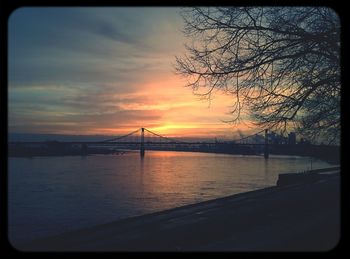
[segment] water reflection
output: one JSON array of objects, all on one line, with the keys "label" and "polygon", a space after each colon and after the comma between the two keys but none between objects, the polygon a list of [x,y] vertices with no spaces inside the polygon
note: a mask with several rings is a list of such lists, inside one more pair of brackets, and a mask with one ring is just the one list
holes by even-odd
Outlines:
[{"label": "water reflection", "polygon": [[141,156],[140,159],[140,169],[141,177],[143,177],[144,169],[144,156]]},{"label": "water reflection", "polygon": [[[121,155],[101,155],[81,157],[39,157],[31,159],[17,158],[9,158],[9,206],[10,234],[15,240],[38,237],[109,222],[118,219],[162,210],[260,188],[275,185],[279,173],[296,172],[304,170],[310,163],[309,158],[270,157],[267,161],[262,157],[183,152],[148,151],[141,160],[139,152],[132,152]],[[328,167],[328,163],[313,160],[313,168]]]},{"label": "water reflection", "polygon": [[264,159],[264,173],[266,180],[268,177],[268,166],[269,160],[268,159]]}]

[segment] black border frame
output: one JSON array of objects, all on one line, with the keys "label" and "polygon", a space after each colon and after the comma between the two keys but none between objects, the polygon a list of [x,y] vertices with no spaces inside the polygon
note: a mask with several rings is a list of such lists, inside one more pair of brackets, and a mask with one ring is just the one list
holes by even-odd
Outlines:
[{"label": "black border frame", "polygon": [[[1,212],[0,216],[1,224],[0,232],[1,248],[1,254],[12,255],[29,255],[42,256],[63,255],[67,254],[89,256],[114,255],[127,256],[127,252],[55,252],[25,252],[19,251],[12,247],[8,239],[8,234],[7,225],[8,221],[7,208],[7,180],[8,164],[5,155],[7,155],[8,125],[7,103],[8,87],[8,72],[7,55],[8,43],[7,39],[8,35],[8,19],[13,11],[21,7],[97,7],[102,6],[106,7],[133,6],[126,2],[111,1],[105,0],[70,0],[54,0],[44,3],[39,0],[29,0],[25,1],[13,0],[3,0],[0,4],[0,8],[1,28],[0,32],[1,60],[1,72],[0,79],[2,83],[0,86],[1,92],[0,111],[2,112],[3,124],[1,128],[1,144],[3,162],[1,162],[1,192],[0,196],[1,200]],[[333,256],[346,250],[346,241],[348,234],[347,230],[348,224],[346,223],[347,215],[346,193],[347,171],[344,162],[347,158],[345,149],[348,142],[348,136],[347,123],[349,116],[346,111],[346,98],[348,90],[348,82],[347,78],[349,57],[347,48],[349,43],[346,38],[348,31],[346,20],[349,15],[347,12],[348,9],[345,1],[338,5],[333,1],[251,1],[233,0],[229,3],[220,1],[203,2],[193,1],[179,1],[176,3],[166,5],[165,2],[150,1],[143,3],[132,3],[137,6],[190,6],[200,5],[204,6],[231,5],[237,6],[242,5],[293,6],[326,6],[331,8],[337,12],[341,21],[341,28],[342,32],[341,37],[341,68],[342,72],[341,79],[342,84],[341,95],[341,236],[338,245],[330,251],[326,252],[296,252],[290,253],[297,255],[301,254],[323,256]],[[190,256],[207,254],[217,256],[233,256],[237,254],[254,255],[278,256],[281,254],[286,255],[286,252],[266,252],[262,253],[252,252],[194,253],[181,252],[173,255],[182,255],[186,254]],[[149,252],[153,256],[169,256],[173,254],[168,252]],[[141,253],[131,253],[136,255]]]}]

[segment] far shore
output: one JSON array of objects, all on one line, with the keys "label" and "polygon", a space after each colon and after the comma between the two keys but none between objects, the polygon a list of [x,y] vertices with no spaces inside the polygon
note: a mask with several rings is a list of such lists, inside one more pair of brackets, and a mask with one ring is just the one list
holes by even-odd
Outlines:
[{"label": "far shore", "polygon": [[[50,156],[83,156],[99,154],[105,154],[122,155],[128,152],[135,152],[140,151],[140,147],[136,145],[126,144],[126,146],[112,146],[107,143],[81,142],[69,142],[51,141],[47,142],[8,142],[8,157],[27,157]],[[324,161],[334,165],[340,164],[340,146],[294,145],[279,145],[269,144],[267,156],[272,155],[310,157]],[[200,146],[183,146],[179,145],[169,146],[154,146],[144,147],[144,152],[151,151],[198,152],[205,153],[256,156],[265,156],[264,146],[251,147],[244,145],[231,145],[222,143],[214,146],[204,144],[197,144]]]}]

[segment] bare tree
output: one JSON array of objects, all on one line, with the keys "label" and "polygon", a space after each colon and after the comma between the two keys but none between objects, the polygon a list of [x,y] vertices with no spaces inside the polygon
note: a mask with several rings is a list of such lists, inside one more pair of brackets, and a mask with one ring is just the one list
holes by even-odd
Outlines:
[{"label": "bare tree", "polygon": [[293,128],[305,136],[314,139],[321,137],[331,143],[339,142],[340,130],[340,26],[339,17],[332,9],[321,7],[218,7],[214,8],[202,8],[184,9],[182,13],[185,23],[184,34],[193,40],[191,44],[186,45],[188,53],[181,57],[176,57],[176,72],[188,78],[188,86],[192,87],[195,93],[210,99],[214,90],[220,90],[233,95],[232,122],[240,122],[243,113],[247,111],[255,124],[261,127],[286,130]]}]

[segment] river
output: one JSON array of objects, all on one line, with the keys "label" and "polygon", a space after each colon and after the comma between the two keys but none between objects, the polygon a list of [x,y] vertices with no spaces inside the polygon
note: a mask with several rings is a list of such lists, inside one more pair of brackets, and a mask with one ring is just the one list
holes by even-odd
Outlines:
[{"label": "river", "polygon": [[[311,161],[309,157],[272,156],[267,160],[259,156],[245,156],[205,153],[162,151],[147,151],[145,156],[142,160],[138,152],[132,152],[121,155],[93,155],[84,157],[76,156],[21,158],[8,157],[8,193],[9,239],[12,245],[38,238],[114,221],[120,219],[167,209],[275,185],[279,174],[304,171],[311,168]],[[312,169],[328,167],[329,163],[312,159]]]}]

